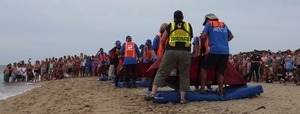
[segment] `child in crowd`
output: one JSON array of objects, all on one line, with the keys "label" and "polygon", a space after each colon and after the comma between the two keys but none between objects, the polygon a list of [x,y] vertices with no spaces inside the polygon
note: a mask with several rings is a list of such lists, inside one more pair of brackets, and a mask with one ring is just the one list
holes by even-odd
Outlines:
[{"label": "child in crowd", "polygon": [[92,63],[92,58],[89,56],[88,55],[85,65],[85,76],[90,76],[91,72],[90,74],[91,71]]},{"label": "child in crowd", "polygon": [[247,79],[250,74],[251,76],[250,72],[251,68],[251,60],[248,58],[246,58],[247,61],[245,67],[244,65],[243,69],[246,69],[246,75],[244,76],[244,80],[246,81],[249,79]]},{"label": "child in crowd", "polygon": [[272,67],[269,67],[269,65],[265,65],[265,72],[264,76],[265,76],[266,83],[273,83],[273,79],[274,75],[273,74]]},{"label": "child in crowd", "polygon": [[278,83],[280,83],[284,82],[285,84],[285,71],[282,66],[283,65],[279,65],[277,68],[277,78],[281,81]]},{"label": "child in crowd", "polygon": [[96,70],[98,65],[97,58],[94,56],[92,56],[91,63],[92,63],[91,68],[91,74],[92,76],[96,76]]}]

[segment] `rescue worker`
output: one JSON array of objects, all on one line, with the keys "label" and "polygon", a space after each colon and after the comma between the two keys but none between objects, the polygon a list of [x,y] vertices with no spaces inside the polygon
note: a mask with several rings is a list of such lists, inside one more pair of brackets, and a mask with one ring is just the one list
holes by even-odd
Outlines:
[{"label": "rescue worker", "polygon": [[185,97],[187,91],[191,90],[190,89],[190,73],[191,55],[190,50],[191,52],[191,38],[193,38],[193,34],[192,27],[188,22],[184,22],[183,19],[183,13],[179,10],[178,10],[174,12],[174,21],[169,24],[164,32],[160,41],[162,45],[166,45],[165,52],[163,55],[163,57],[153,83],[151,94],[144,97],[146,101],[153,100],[154,96],[158,89],[158,87],[160,87],[164,86],[164,83],[166,79],[170,74],[176,64],[178,65],[178,70],[180,81],[180,97],[179,102],[182,104],[187,103],[187,101]]},{"label": "rescue worker", "polygon": [[153,38],[153,43],[151,47],[151,52],[153,56],[153,61],[156,61],[157,59],[162,57],[163,56],[164,48],[164,47],[160,41],[163,33],[168,25],[167,23],[163,23],[160,27],[159,32],[159,34],[155,36],[154,40]]},{"label": "rescue worker", "polygon": [[105,81],[107,80],[106,69],[107,71],[107,66],[106,66],[108,63],[108,57],[107,53],[104,52],[103,48],[100,48],[97,54],[98,62],[99,63],[97,68],[98,76],[99,81]]},{"label": "rescue worker", "polygon": [[[201,65],[209,50],[209,45],[208,47],[209,42],[207,38],[207,40],[202,40],[201,42],[200,36],[197,36],[193,38],[193,54],[192,52],[193,57],[197,57],[198,61],[198,66],[196,82],[195,87],[196,90],[199,90],[200,81],[201,73]],[[211,87],[211,85],[207,85],[208,90],[209,89],[213,89]]]},{"label": "rescue worker", "polygon": [[143,49],[143,63],[151,63],[152,61],[152,54],[150,50],[152,45],[152,43],[150,39],[147,39],[145,43],[145,45]]},{"label": "rescue worker", "polygon": [[114,79],[114,75],[115,76],[117,71],[117,67],[119,63],[119,55],[120,55],[119,51],[121,47],[121,41],[117,40],[115,43],[115,45],[109,52],[109,65],[110,63],[108,74],[108,79],[110,80]]},{"label": "rescue worker", "polygon": [[140,52],[137,45],[133,42],[131,36],[126,36],[126,42],[124,43],[123,44],[120,50],[120,53],[123,57],[124,55],[124,60],[123,64],[124,68],[124,75],[125,87],[126,85],[129,89],[131,87],[130,84],[130,80],[132,84],[133,89],[134,88],[136,88],[136,73],[137,59],[140,61],[141,61],[141,57]]},{"label": "rescue worker", "polygon": [[[161,44],[160,40],[162,36],[163,33],[168,25],[167,23],[162,23],[159,30],[159,34],[158,34],[154,37],[153,42],[151,48],[151,50],[150,50],[152,54],[152,62],[155,62],[158,58],[162,58],[164,52],[164,48],[166,48]],[[157,72],[158,69],[156,67],[154,70],[154,74],[150,81],[150,86],[148,88],[149,91],[152,91],[152,87],[153,81]]]},{"label": "rescue worker", "polygon": [[210,13],[205,16],[205,20],[203,24],[204,28],[200,36],[202,41],[209,39],[209,47],[210,47],[209,51],[202,64],[201,73],[202,73],[201,84],[200,92],[205,94],[204,86],[205,88],[205,83],[207,76],[207,71],[205,70],[213,70],[215,71],[217,75],[218,87],[219,88],[218,93],[220,96],[223,96],[223,90],[224,72],[227,66],[229,55],[229,46],[228,42],[232,40],[233,36],[231,32],[226,25],[217,18],[213,13]]}]

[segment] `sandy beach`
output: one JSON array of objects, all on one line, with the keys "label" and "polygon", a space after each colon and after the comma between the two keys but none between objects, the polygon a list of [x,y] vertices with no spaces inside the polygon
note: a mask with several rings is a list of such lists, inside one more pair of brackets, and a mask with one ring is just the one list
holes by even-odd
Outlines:
[{"label": "sandy beach", "polygon": [[[280,84],[276,82],[272,84],[261,83],[264,89],[264,93],[256,97],[237,100],[207,102],[209,101],[193,102],[185,104],[170,103],[164,104],[159,104],[146,101],[143,98],[147,90],[147,88],[138,87],[133,89],[123,88],[115,88],[112,82],[100,82],[96,80],[96,77],[86,77],[82,78],[74,78],[41,82],[34,83],[41,87],[33,89],[22,94],[11,97],[5,100],[0,100],[0,114],[7,114],[53,114],[67,113],[80,114],[133,114],[140,113],[138,114],[151,113],[168,114],[187,113],[192,114],[196,113],[207,114],[253,114],[261,113],[268,114],[294,114],[299,113],[300,101],[300,92],[299,90],[300,86],[296,86],[293,82],[286,85]],[[257,83],[249,83],[253,85]]]}]

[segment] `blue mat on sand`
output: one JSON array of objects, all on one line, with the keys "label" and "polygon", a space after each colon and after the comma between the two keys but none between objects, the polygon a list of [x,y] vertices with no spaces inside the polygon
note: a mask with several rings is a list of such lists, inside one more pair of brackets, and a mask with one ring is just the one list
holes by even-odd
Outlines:
[{"label": "blue mat on sand", "polygon": [[[250,85],[245,85],[247,86],[232,87],[228,87],[224,88],[224,96],[221,96],[217,95],[217,91],[210,91],[204,94],[200,94],[192,91],[186,93],[186,99],[191,102],[196,101],[217,101],[234,100],[238,99],[247,98],[256,95],[261,95],[259,94],[263,93],[263,89],[261,85],[254,85],[256,86]],[[153,102],[158,103],[178,102],[179,102],[180,96],[180,92],[176,90],[166,90],[164,91],[159,91],[155,94],[155,98]]]}]

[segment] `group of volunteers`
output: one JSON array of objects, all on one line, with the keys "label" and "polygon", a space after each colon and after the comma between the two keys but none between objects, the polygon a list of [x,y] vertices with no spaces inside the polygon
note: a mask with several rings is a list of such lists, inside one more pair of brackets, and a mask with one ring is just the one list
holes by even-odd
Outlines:
[{"label": "group of volunteers", "polygon": [[[136,67],[139,62],[147,63],[151,63],[161,58],[161,62],[152,81],[151,93],[143,98],[148,101],[153,100],[158,88],[163,86],[166,79],[176,64],[180,80],[180,97],[179,101],[183,104],[188,102],[185,97],[186,91],[190,91],[190,73],[191,57],[205,56],[201,65],[201,86],[199,90],[200,93],[205,93],[205,82],[207,75],[206,70],[215,70],[217,75],[218,89],[218,95],[223,96],[223,83],[224,77],[223,75],[229,60],[229,46],[228,42],[233,39],[233,35],[225,23],[219,20],[217,16],[212,13],[205,15],[203,26],[204,26],[202,33],[197,33],[198,35],[194,38],[192,25],[189,22],[183,21],[184,16],[181,10],[175,10],[173,17],[174,21],[170,22],[169,24],[165,23],[162,24],[159,29],[159,33],[153,40],[147,39],[144,45],[138,46],[133,40],[131,36],[126,36],[126,41],[122,44],[120,40],[115,41],[115,47],[105,53],[102,47],[96,55],[90,56],[85,55],[62,57],[58,59],[56,58],[50,58],[40,64],[38,60],[34,66],[29,62],[26,66],[24,63],[20,63],[20,67],[24,66],[26,68],[28,80],[36,81],[38,76],[41,76],[41,80],[62,79],[60,78],[69,77],[99,76],[100,81],[102,76],[108,76],[108,80],[115,79],[117,87],[118,86],[119,76],[114,77],[118,71],[118,66],[120,62],[123,63],[122,69],[124,70],[124,81],[133,83],[131,87],[136,87]],[[17,64],[13,68],[9,66],[4,70],[4,75],[9,75],[10,72],[13,76],[13,80],[17,79],[18,72],[11,69],[18,69]],[[122,56],[123,61],[119,61]],[[4,80],[7,81],[7,76]]]},{"label": "group of volunteers", "polygon": [[[166,79],[176,64],[178,68],[178,72],[180,80],[180,103],[184,104],[184,103],[188,102],[185,97],[186,91],[190,91],[190,66],[192,57],[201,56],[205,56],[201,66],[201,86],[199,92],[201,93],[205,93],[205,81],[207,77],[206,70],[215,70],[217,75],[218,89],[219,87],[218,93],[220,96],[224,96],[223,90],[224,72],[226,68],[229,57],[229,46],[228,42],[232,40],[233,36],[229,28],[212,13],[205,15],[203,26],[204,26],[202,33],[199,33],[199,36],[195,37],[192,44],[193,30],[191,24],[187,22],[183,21],[184,17],[182,11],[178,10],[174,12],[174,21],[168,24],[161,34],[159,44],[163,49],[162,60],[155,76],[152,86],[152,90],[150,94],[144,97],[145,100],[149,101],[153,100],[158,88],[163,86]],[[193,53],[191,55],[191,49],[193,43]],[[156,56],[155,54],[152,55]]]}]

